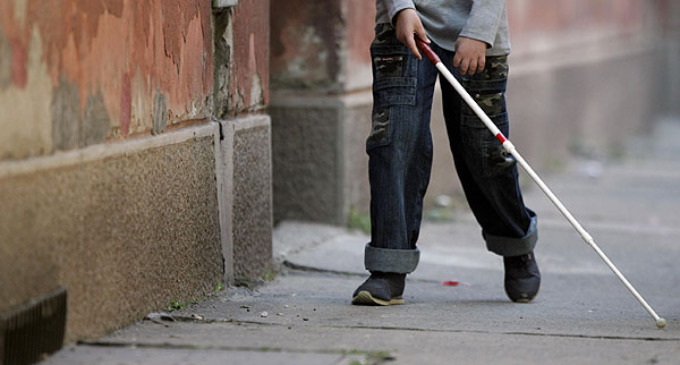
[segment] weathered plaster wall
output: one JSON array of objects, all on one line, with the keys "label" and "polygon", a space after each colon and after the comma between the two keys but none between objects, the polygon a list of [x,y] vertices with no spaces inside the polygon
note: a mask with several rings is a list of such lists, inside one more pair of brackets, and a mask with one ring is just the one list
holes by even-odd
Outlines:
[{"label": "weathered plaster wall", "polygon": [[272,124],[274,175],[274,207],[275,221],[287,219],[302,219],[344,224],[351,206],[364,203],[367,192],[365,165],[366,158],[362,144],[370,125],[365,116],[370,116],[371,97],[369,92],[372,83],[369,47],[372,41],[375,12],[375,2],[359,0],[294,0],[283,2],[272,2],[272,24],[271,48],[272,104],[269,110],[272,116]]},{"label": "weathered plaster wall", "polygon": [[375,11],[375,2],[360,0],[326,0],[322,1],[304,0],[283,1],[272,2],[272,13],[283,15],[272,18],[272,60],[271,64],[272,88],[276,91],[305,91],[316,94],[320,92],[334,94],[371,87],[371,71],[369,47],[372,39]]},{"label": "weathered plaster wall", "polygon": [[342,80],[345,76],[342,72],[342,42],[344,42],[345,20],[342,7],[343,0],[328,0],[322,1],[306,0],[272,1],[272,13],[280,16],[272,16],[271,29],[271,64],[272,90],[305,89],[322,90],[326,92],[337,92],[343,88]]},{"label": "weathered plaster wall", "polygon": [[[226,284],[266,273],[271,267],[271,162],[269,118],[263,111],[269,100],[269,0],[242,0],[234,7],[212,9],[212,1],[166,0],[0,0],[0,298],[6,299],[0,306],[0,314],[62,284],[69,289],[68,335],[70,340],[100,335],[160,309],[175,300],[185,303],[212,291],[218,281]],[[223,118],[218,125],[211,117]]]},{"label": "weathered plaster wall", "polygon": [[[233,47],[230,65],[232,69],[230,77],[228,102],[231,115],[262,110],[269,102],[269,42],[270,0],[250,0],[248,1],[240,1],[233,14]],[[275,5],[282,1],[274,1]]]},{"label": "weathered plaster wall", "polygon": [[31,156],[49,154],[56,150],[66,150],[138,134],[161,133],[166,129],[193,120],[206,118],[211,114],[213,75],[211,5],[209,1],[156,0],[143,1],[123,0],[66,0],[60,1],[11,0],[0,3],[0,98],[0,159],[19,159]]}]

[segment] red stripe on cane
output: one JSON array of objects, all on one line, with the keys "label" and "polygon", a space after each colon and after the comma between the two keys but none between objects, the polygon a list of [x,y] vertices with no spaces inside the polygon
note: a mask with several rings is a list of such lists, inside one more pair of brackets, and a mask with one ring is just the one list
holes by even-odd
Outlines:
[{"label": "red stripe on cane", "polygon": [[496,136],[496,137],[501,143],[502,144],[506,142],[506,139],[502,133],[498,133]]}]

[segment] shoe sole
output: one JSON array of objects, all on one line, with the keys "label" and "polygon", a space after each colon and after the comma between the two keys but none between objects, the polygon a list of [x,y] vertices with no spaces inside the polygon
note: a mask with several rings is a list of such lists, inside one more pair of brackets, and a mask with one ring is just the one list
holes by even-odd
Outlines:
[{"label": "shoe sole", "polygon": [[373,297],[370,292],[366,291],[361,291],[353,298],[352,303],[354,305],[366,305],[379,306],[400,305],[405,303],[402,297],[395,297],[388,301]]},{"label": "shoe sole", "polygon": [[527,298],[520,298],[515,300],[511,299],[512,302],[517,303],[526,304],[532,302],[538,295],[538,291],[533,297]]}]

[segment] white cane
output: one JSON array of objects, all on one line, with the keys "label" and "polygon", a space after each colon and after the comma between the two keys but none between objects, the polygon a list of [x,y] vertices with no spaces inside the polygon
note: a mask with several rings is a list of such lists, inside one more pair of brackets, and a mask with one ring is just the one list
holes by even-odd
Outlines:
[{"label": "white cane", "polygon": [[417,46],[435,66],[444,77],[454,88],[490,131],[501,143],[506,152],[512,155],[520,165],[581,236],[584,241],[591,247],[654,319],[658,328],[664,328],[666,325],[666,320],[658,316],[654,310],[623,275],[612,262],[598,246],[592,237],[581,225],[547,186],[526,161],[517,151],[515,147],[502,133],[476,102],[462,86],[441,61],[435,52],[424,42],[416,37]]}]

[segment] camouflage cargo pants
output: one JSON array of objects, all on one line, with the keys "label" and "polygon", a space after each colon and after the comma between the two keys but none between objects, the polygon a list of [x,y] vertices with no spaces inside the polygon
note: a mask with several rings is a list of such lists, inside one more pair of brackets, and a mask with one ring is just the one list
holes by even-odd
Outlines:
[{"label": "camouflage cargo pants", "polygon": [[[395,37],[393,29],[388,23],[376,26],[376,36],[371,48],[373,67],[373,91],[374,101],[371,132],[366,144],[369,161],[369,176],[371,188],[371,210],[372,236],[365,252],[365,266],[370,271],[409,273],[416,269],[419,258],[417,244],[423,208],[423,199],[429,182],[432,163],[432,140],[430,128],[430,117],[435,83],[438,75],[436,68],[426,59],[419,61]],[[482,234],[489,250],[503,256],[513,256],[525,254],[533,250],[537,240],[536,214],[524,205],[518,181],[518,172],[514,159],[506,154],[499,143],[448,83],[442,82],[443,111],[457,173],[469,204],[482,229]],[[509,136],[509,124],[505,101],[508,66],[506,56],[487,57],[486,70],[472,76],[462,76],[452,66],[454,53],[432,44],[433,49],[504,134]]]}]

